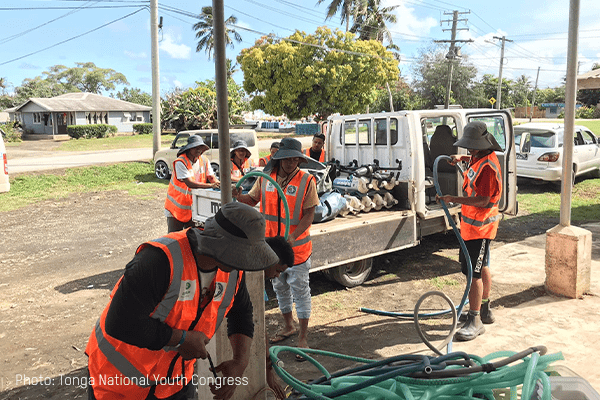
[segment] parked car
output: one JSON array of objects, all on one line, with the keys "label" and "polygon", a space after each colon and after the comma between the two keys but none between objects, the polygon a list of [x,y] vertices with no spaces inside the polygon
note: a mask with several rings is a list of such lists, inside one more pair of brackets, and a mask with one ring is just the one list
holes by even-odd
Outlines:
[{"label": "parked car", "polygon": [[[155,174],[160,179],[169,179],[172,172],[173,162],[177,157],[177,153],[180,148],[186,145],[190,135],[200,135],[209,148],[204,154],[209,160],[214,171],[218,176],[219,164],[219,153],[218,132],[215,128],[210,130],[192,130],[179,132],[168,149],[163,149],[157,152],[154,157]],[[255,166],[258,165],[259,158],[259,153],[257,136],[255,131],[250,129],[230,129],[230,147],[238,140],[245,140],[251,153],[251,158]]]},{"label": "parked car", "polygon": [[[515,141],[517,148],[517,176],[522,177],[554,182],[561,180],[562,173],[564,133],[564,125],[553,123],[527,123],[514,127]],[[572,180],[581,175],[590,173],[596,177],[600,177],[600,139],[585,126],[575,126],[574,136]]]},{"label": "parked car", "polygon": [[7,159],[6,148],[5,150],[4,140],[5,134],[0,128],[1,133],[0,138],[0,192],[8,192],[10,189],[10,185],[8,172]]}]

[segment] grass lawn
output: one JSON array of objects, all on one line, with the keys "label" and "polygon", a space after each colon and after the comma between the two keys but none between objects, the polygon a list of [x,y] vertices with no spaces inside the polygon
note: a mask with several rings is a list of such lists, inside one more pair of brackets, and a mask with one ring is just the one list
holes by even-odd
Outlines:
[{"label": "grass lawn", "polygon": [[[153,147],[153,139],[152,135],[132,135],[130,136],[119,136],[97,139],[85,139],[69,140],[62,143],[57,150],[62,151],[82,151],[105,150],[135,148],[144,148]],[[175,136],[174,134],[161,135],[161,147],[168,147],[172,142]]]}]

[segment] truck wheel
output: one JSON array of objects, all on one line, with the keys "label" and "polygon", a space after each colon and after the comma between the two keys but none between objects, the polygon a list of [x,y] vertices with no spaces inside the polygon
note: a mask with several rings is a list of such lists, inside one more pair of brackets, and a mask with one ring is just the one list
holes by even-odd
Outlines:
[{"label": "truck wheel", "polygon": [[158,161],[155,165],[155,174],[158,179],[168,179],[170,174],[169,175],[169,170],[167,164],[163,161]]},{"label": "truck wheel", "polygon": [[373,258],[368,258],[343,265],[330,269],[331,274],[336,281],[342,285],[348,287],[354,287],[363,283],[369,275],[371,271],[373,262]]}]

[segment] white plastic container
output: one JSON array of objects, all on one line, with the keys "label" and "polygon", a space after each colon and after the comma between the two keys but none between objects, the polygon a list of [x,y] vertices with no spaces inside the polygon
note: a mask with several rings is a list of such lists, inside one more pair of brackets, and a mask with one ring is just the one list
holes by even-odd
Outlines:
[{"label": "white plastic container", "polygon": [[600,400],[600,394],[584,379],[580,377],[552,376],[550,378],[552,398],[558,400]]}]

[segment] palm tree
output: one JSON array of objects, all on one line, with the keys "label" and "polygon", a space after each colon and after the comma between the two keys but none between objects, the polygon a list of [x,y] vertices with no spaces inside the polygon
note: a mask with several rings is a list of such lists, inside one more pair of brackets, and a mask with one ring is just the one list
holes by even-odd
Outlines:
[{"label": "palm tree", "polygon": [[393,44],[393,39],[386,23],[395,23],[397,18],[393,11],[399,6],[381,7],[381,0],[368,0],[360,4],[354,24],[350,31],[355,33],[359,32],[359,39],[364,40],[376,40],[382,43],[386,39],[389,44]]},{"label": "palm tree", "polygon": [[[353,12],[357,13],[356,12],[359,8],[360,3],[364,2],[364,0],[332,0],[328,7],[328,10],[326,20],[331,18],[340,11],[341,22],[346,21],[346,32],[348,32],[350,27],[350,17],[352,14],[355,20],[356,16]],[[317,5],[325,1],[326,0],[318,0]]]},{"label": "palm tree", "polygon": [[[213,16],[212,7],[210,6],[206,6],[201,8],[201,13],[199,16],[200,21],[194,24],[193,28],[196,32],[195,37],[199,39],[196,50],[199,53],[203,48],[208,54],[208,58],[211,59],[214,46]],[[233,47],[232,36],[239,44],[242,40],[241,35],[233,29],[227,27],[230,25],[235,25],[237,22],[237,17],[231,15],[225,22],[225,38],[226,46],[230,46]]]}]

